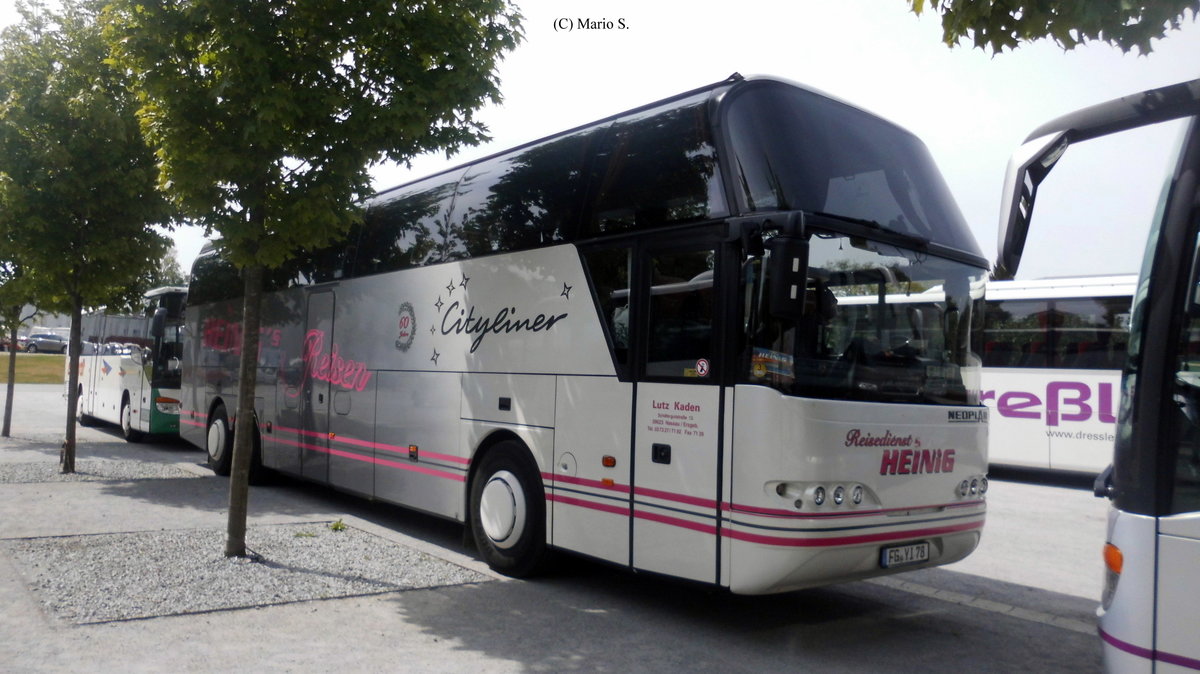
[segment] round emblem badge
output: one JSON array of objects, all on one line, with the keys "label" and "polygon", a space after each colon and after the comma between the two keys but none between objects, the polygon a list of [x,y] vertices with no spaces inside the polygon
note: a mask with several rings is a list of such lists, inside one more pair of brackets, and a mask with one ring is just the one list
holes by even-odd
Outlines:
[{"label": "round emblem badge", "polygon": [[395,347],[402,352],[408,350],[412,344],[414,340],[416,332],[416,323],[414,307],[411,303],[405,302],[399,306],[398,331],[398,336],[395,342]]}]

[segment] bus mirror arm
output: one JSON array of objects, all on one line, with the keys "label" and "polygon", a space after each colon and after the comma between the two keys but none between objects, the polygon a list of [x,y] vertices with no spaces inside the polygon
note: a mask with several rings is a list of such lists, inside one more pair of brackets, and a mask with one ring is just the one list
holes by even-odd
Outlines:
[{"label": "bus mirror arm", "polygon": [[1112,479],[1113,469],[1113,465],[1109,464],[1104,471],[1098,474],[1093,484],[1093,493],[1098,498],[1107,498],[1112,499],[1115,495],[1115,490]]}]

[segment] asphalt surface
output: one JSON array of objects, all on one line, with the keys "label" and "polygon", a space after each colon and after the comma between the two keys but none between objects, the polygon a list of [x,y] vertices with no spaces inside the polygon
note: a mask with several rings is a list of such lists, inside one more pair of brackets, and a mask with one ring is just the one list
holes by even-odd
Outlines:
[{"label": "asphalt surface", "polygon": [[[80,428],[79,478],[54,477],[63,415],[55,411],[58,387],[19,386],[12,439],[0,439],[0,473],[26,475],[0,488],[0,672],[357,671],[531,672],[552,671],[915,671],[1092,671],[1099,667],[1099,644],[1093,625],[1092,570],[1068,561],[1063,576],[1082,575],[1078,592],[1048,571],[1036,570],[1037,580],[973,575],[988,569],[1011,567],[1004,555],[1029,558],[1000,526],[992,553],[959,572],[939,569],[770,597],[739,597],[567,558],[551,576],[529,583],[492,574],[464,543],[461,526],[287,480],[251,490],[250,544],[255,531],[287,526],[324,534],[329,523],[340,521],[378,546],[400,548],[462,571],[461,578],[371,592],[331,590],[327,596],[238,601],[207,609],[157,609],[149,603],[130,613],[75,613],[55,601],[50,561],[18,551],[79,541],[83,548],[103,540],[195,535],[196,545],[212,546],[226,526],[227,481],[202,467],[203,453],[181,443],[125,444],[115,428]],[[148,587],[155,557],[148,552],[107,559],[114,576],[142,575]],[[179,591],[205,594],[208,575],[198,570],[194,577],[183,576]],[[1090,560],[1094,521],[1084,527],[1081,558]],[[106,592],[137,593],[139,583],[126,583]],[[1060,502],[1079,496],[1038,489]]]}]

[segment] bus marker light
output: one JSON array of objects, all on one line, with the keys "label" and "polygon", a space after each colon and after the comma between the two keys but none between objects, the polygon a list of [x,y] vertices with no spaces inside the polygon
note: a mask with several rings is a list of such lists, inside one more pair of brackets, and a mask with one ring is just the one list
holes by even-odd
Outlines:
[{"label": "bus marker light", "polygon": [[334,440],[336,438],[336,434],[334,432],[330,432],[329,431],[328,436],[330,440]]},{"label": "bus marker light", "polygon": [[615,486],[615,481],[611,478],[604,478],[600,481],[604,486],[611,487]]},{"label": "bus marker light", "polygon": [[409,445],[408,449],[409,455],[409,459],[415,462],[418,458],[418,445]]},{"label": "bus marker light", "polygon": [[1121,574],[1123,567],[1123,554],[1118,547],[1110,543],[1106,543],[1103,550],[1103,556],[1106,567],[1115,574]]},{"label": "bus marker light", "polygon": [[615,468],[617,463],[615,456],[607,455],[602,456],[602,466],[606,468]]}]

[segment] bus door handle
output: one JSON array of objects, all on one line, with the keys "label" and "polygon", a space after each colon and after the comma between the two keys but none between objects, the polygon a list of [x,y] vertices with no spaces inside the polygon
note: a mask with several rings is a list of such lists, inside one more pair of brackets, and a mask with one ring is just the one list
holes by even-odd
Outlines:
[{"label": "bus door handle", "polygon": [[667,464],[671,464],[671,446],[666,444],[654,443],[652,446],[652,451],[651,455],[652,461],[656,463]]}]

